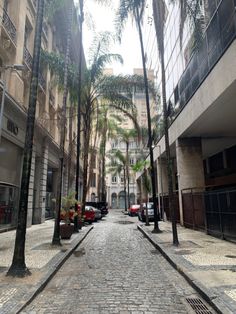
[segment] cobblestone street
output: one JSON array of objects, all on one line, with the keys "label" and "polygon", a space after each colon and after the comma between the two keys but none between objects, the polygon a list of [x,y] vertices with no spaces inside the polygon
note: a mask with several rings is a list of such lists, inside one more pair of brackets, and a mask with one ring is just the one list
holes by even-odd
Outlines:
[{"label": "cobblestone street", "polygon": [[141,234],[136,227],[137,217],[131,218],[122,214],[121,211],[112,211],[106,218],[95,224],[94,229],[62,267],[42,292],[22,313],[103,313],[119,313],[123,314],[130,313],[136,314],[147,313],[194,313],[185,299],[191,297],[199,297],[189,284],[168,263]]}]

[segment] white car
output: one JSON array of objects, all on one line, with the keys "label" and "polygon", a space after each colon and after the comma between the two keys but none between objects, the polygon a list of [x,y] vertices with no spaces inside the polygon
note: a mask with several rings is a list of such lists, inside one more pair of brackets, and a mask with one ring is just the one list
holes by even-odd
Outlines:
[{"label": "white car", "polygon": [[[138,213],[138,219],[141,221],[145,222],[146,220],[146,203],[143,203],[140,208],[139,212]],[[148,202],[147,205],[148,215],[149,221],[154,220],[154,204],[152,202]]]}]

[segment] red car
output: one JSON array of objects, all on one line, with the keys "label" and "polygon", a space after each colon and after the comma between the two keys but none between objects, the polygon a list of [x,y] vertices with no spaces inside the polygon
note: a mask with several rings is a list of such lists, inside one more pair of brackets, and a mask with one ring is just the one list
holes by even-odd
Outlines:
[{"label": "red car", "polygon": [[84,217],[85,222],[87,222],[91,224],[91,223],[95,221],[95,212],[91,206],[85,206],[85,210],[84,215],[85,213],[85,219]]},{"label": "red car", "polygon": [[133,204],[133,206],[132,204],[128,210],[128,214],[131,216],[139,215],[138,214],[138,212],[140,208],[140,205],[136,204]]}]

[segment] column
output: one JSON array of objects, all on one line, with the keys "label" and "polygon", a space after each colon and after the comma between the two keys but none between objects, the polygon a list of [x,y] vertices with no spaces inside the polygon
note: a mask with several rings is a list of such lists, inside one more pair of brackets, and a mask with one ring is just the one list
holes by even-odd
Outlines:
[{"label": "column", "polygon": [[204,169],[203,164],[202,153],[201,138],[184,138],[182,139],[178,139],[176,143],[176,156],[178,176],[179,196],[180,220],[181,224],[183,224],[183,216],[182,191],[183,189],[192,188],[202,188],[205,186]]},{"label": "column", "polygon": [[40,223],[43,223],[45,220],[45,213],[46,197],[47,179],[48,161],[48,143],[46,142],[45,141],[43,149],[43,153],[41,161],[41,169],[40,188],[39,207],[40,213],[39,211],[39,215]]}]

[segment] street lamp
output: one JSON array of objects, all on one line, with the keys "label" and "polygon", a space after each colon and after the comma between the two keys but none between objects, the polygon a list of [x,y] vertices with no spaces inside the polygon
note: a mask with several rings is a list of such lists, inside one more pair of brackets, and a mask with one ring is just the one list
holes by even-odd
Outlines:
[{"label": "street lamp", "polygon": [[2,127],[3,121],[3,117],[5,101],[5,96],[7,87],[6,86],[5,75],[5,71],[9,69],[17,71],[23,71],[26,69],[24,65],[20,64],[15,64],[13,65],[5,65],[0,67],[1,72],[3,72],[2,83],[3,84],[2,93],[1,105],[0,112],[0,142],[1,140]]}]

